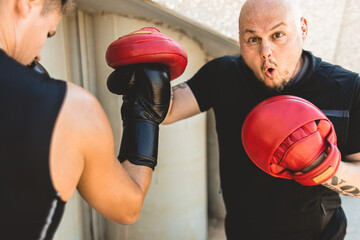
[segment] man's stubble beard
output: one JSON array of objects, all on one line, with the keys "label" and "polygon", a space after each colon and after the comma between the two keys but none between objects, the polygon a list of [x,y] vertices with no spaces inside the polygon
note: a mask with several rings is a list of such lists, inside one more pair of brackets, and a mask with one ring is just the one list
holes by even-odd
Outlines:
[{"label": "man's stubble beard", "polygon": [[288,81],[284,80],[284,79],[278,84],[274,86],[269,86],[264,83],[264,81],[258,79],[258,81],[262,83],[268,90],[277,92],[281,92],[283,90],[290,80]]}]

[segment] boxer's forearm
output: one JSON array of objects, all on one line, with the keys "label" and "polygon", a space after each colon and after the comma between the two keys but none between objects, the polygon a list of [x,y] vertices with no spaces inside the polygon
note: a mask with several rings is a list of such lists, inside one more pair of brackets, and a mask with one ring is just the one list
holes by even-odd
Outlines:
[{"label": "boxer's forearm", "polygon": [[136,183],[143,193],[144,198],[150,186],[151,181],[152,177],[153,171],[150,167],[138,165],[133,164],[128,161],[123,161],[122,165],[132,180]]},{"label": "boxer's forearm", "polygon": [[322,184],[324,186],[340,194],[347,196],[353,197],[360,198],[360,162],[346,162],[342,161],[337,172],[334,176],[333,178]]}]

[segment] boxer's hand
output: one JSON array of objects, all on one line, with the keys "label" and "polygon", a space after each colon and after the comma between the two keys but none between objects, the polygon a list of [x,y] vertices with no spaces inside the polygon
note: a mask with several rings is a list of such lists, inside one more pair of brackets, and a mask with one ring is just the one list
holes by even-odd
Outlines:
[{"label": "boxer's hand", "polygon": [[147,166],[153,169],[157,163],[158,139],[159,125],[165,118],[169,107],[171,95],[171,88],[170,81],[178,77],[184,72],[187,62],[187,56],[184,50],[177,42],[161,33],[156,28],[143,28],[118,39],[108,46],[106,54],[106,59],[109,66],[116,69],[108,78],[107,85],[110,91],[116,94],[123,95],[123,104],[121,110],[124,128],[120,150],[118,158],[121,162],[128,160],[134,164]]},{"label": "boxer's hand", "polygon": [[121,110],[124,128],[119,156],[120,161],[128,160],[135,164],[148,166],[154,169],[157,163],[158,136],[159,124],[165,119],[170,103],[170,77],[166,69],[163,65],[153,64],[146,64],[135,67],[134,75],[130,83],[133,86],[127,94],[123,95],[123,104]]},{"label": "boxer's hand", "polygon": [[133,78],[134,70],[135,70],[133,65],[128,65],[130,66],[121,66],[117,68],[108,76],[107,83],[107,88],[113,93],[119,95],[129,94],[134,88],[134,83]]},{"label": "boxer's hand", "polygon": [[341,159],[341,154],[336,145],[336,136],[334,127],[330,121],[316,106],[304,99],[297,97],[284,95],[270,98],[257,105],[248,115],[244,122],[242,130],[242,138],[244,147],[251,160],[259,167],[266,172],[273,176],[282,178],[293,179],[303,185],[318,185],[330,179],[336,172],[339,166]]},{"label": "boxer's hand", "polygon": [[165,66],[157,64],[152,64],[142,64],[133,67],[133,76],[129,82],[128,94],[123,95],[123,105],[121,110],[123,121],[128,121],[132,119],[140,119],[153,122],[158,125],[163,121],[166,116],[169,106],[171,94],[170,76]]}]

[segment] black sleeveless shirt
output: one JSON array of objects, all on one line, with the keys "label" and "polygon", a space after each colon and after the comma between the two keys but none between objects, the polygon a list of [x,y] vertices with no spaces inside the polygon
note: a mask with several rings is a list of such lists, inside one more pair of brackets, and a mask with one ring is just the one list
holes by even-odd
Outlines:
[{"label": "black sleeveless shirt", "polygon": [[293,81],[280,92],[270,91],[259,81],[255,77],[251,69],[247,67],[242,57],[226,56],[212,60],[206,64],[187,82],[195,96],[202,112],[211,108],[214,109],[219,146],[221,186],[227,213],[225,226],[228,240],[248,239],[257,240],[310,240],[319,239],[324,229],[323,224],[326,220],[328,213],[341,208],[341,200],[338,194],[321,185],[317,186],[303,186],[293,180],[281,179],[273,177],[258,168],[248,157],[243,147],[241,139],[241,131],[243,122],[246,116],[255,105],[272,96],[285,94],[298,96],[308,100],[317,106],[334,124],[338,141],[338,147],[343,155],[360,152],[360,79],[358,74],[325,62],[314,56],[310,52],[304,51],[302,55],[308,59],[308,66],[305,72],[298,81]]},{"label": "black sleeveless shirt", "polygon": [[52,239],[63,213],[65,203],[60,198],[54,188],[50,177],[49,162],[50,143],[55,123],[65,96],[66,88],[66,82],[46,77],[20,64],[8,56],[0,48],[0,166],[0,189],[1,193],[0,202],[0,234],[2,239],[15,240],[21,239],[34,240]]}]

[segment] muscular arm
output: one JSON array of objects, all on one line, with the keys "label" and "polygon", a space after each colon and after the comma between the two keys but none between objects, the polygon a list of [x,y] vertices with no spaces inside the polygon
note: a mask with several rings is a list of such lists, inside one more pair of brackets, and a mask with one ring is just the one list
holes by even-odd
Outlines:
[{"label": "muscular arm", "polygon": [[168,113],[165,119],[162,123],[164,125],[173,123],[180,120],[193,116],[201,112],[195,97],[188,85],[185,83],[180,83],[172,88],[173,94],[173,96]]},{"label": "muscular arm", "polygon": [[150,184],[153,170],[148,167],[134,165],[127,161],[121,164],[115,156],[113,135],[112,130],[106,115],[97,99],[88,92],[73,84],[69,84],[67,95],[56,126],[52,148],[52,176],[54,184],[64,200],[69,199],[76,187],[83,198],[96,210],[109,220],[125,224],[133,223],[139,216],[142,205]]},{"label": "muscular arm", "polygon": [[360,153],[354,153],[356,154],[346,155],[344,161],[339,162],[341,163],[337,172],[333,178],[323,184],[323,186],[327,187],[332,190],[346,196],[355,197],[360,198]]}]

